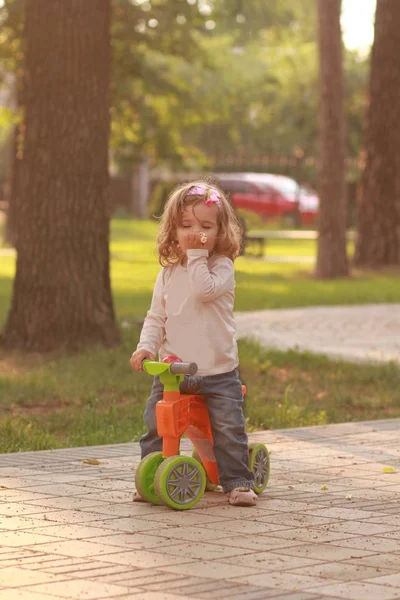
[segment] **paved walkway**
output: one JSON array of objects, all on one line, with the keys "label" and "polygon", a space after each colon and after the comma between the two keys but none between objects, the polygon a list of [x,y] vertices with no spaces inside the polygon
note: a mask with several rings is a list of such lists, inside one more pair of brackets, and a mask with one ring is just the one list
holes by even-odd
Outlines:
[{"label": "paved walkway", "polygon": [[365,305],[321,307],[313,307],[279,310],[270,310],[241,313],[236,313],[239,337],[250,337],[257,340],[264,345],[281,349],[297,348],[353,361],[366,361],[385,362],[390,360],[400,362],[400,304]]},{"label": "paved walkway", "polygon": [[[251,436],[252,440],[265,442],[271,451],[272,469],[270,483],[255,508],[230,507],[221,493],[208,493],[197,508],[184,512],[176,512],[166,508],[132,503],[132,471],[139,458],[138,444],[129,444],[4,455],[0,456],[0,600],[96,600],[114,598],[120,600],[195,600],[229,598],[233,600],[313,600],[330,599],[363,600],[400,600],[400,420],[383,421],[260,432]],[[84,463],[89,458],[97,459],[99,464]],[[184,441],[184,449],[189,451],[189,441]]]},{"label": "paved walkway", "polygon": [[[105,600],[210,600],[228,597],[232,600],[337,600],[400,600],[400,419],[253,433],[250,439],[266,443],[271,452],[272,470],[270,482],[257,507],[245,509],[229,506],[223,494],[209,493],[194,510],[179,513],[165,508],[132,503],[133,471],[139,459],[138,444],[131,444],[0,455],[0,600]],[[239,336],[251,336],[264,344],[284,349],[296,347],[352,360],[400,361],[400,304],[341,307],[322,307],[237,314]],[[189,441],[183,441],[184,451],[190,452]],[[97,459],[98,464],[87,464],[89,458]]]}]

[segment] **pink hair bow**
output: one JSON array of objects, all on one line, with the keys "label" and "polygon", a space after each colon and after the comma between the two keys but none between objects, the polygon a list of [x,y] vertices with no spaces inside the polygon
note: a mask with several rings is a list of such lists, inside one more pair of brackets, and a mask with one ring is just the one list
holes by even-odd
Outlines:
[{"label": "pink hair bow", "polygon": [[192,186],[189,191],[187,195],[206,195],[205,204],[210,207],[215,202],[220,209],[221,205],[221,197],[219,192],[215,188],[209,187],[205,185]]}]

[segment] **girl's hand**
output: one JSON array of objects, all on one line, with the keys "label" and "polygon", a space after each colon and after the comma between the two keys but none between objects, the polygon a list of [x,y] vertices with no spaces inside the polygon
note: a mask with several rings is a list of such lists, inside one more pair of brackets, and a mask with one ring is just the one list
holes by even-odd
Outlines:
[{"label": "girl's hand", "polygon": [[154,354],[146,350],[136,350],[132,355],[130,359],[130,364],[132,369],[136,371],[141,372],[143,371],[142,363],[144,359],[147,359],[154,360],[155,358]]},{"label": "girl's hand", "polygon": [[207,249],[207,236],[206,232],[189,232],[184,234],[183,239],[183,244],[181,244],[182,250],[187,251],[185,250],[192,249]]}]

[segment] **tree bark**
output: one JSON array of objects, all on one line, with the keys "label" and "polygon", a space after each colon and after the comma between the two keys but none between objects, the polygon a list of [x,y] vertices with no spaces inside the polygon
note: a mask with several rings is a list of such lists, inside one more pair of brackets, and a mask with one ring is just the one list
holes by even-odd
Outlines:
[{"label": "tree bark", "polygon": [[377,4],[375,26],[375,37],[372,50],[370,82],[370,100],[367,115],[365,148],[366,152],[366,165],[362,176],[355,261],[356,266],[375,268],[400,264],[400,120],[399,107],[400,85],[400,2],[396,0],[379,0]]},{"label": "tree bark", "polygon": [[340,25],[341,0],[318,0],[320,72],[320,88],[319,143],[320,147],[318,183],[320,200],[319,232],[316,271],[316,276],[320,278],[333,278],[348,275],[348,263],[346,251],[346,214],[345,149],[344,93],[342,59],[342,39]]},{"label": "tree bark", "polygon": [[110,54],[110,0],[27,0],[25,16],[25,80],[24,93],[25,123],[23,155],[19,168],[18,236],[16,241],[17,265],[11,306],[3,335],[4,347],[36,351],[48,351],[60,348],[73,349],[91,343],[115,344],[119,342],[110,287],[109,261],[108,158]]}]

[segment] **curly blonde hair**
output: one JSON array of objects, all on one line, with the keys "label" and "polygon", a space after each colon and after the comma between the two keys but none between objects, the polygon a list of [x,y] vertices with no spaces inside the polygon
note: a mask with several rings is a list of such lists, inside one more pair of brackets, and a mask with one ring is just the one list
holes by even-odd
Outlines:
[{"label": "curly blonde hair", "polygon": [[214,249],[215,253],[226,256],[234,261],[240,252],[243,230],[230,203],[220,188],[207,180],[198,180],[188,183],[182,184],[176,187],[169,196],[165,206],[164,212],[160,220],[160,228],[157,243],[158,258],[161,266],[170,266],[183,261],[185,255],[180,248],[176,238],[176,230],[182,218],[183,212],[186,207],[205,200],[204,195],[188,195],[189,190],[195,186],[204,186],[215,189],[219,192],[220,200],[220,208],[218,212],[218,224],[219,228],[218,235]]}]

